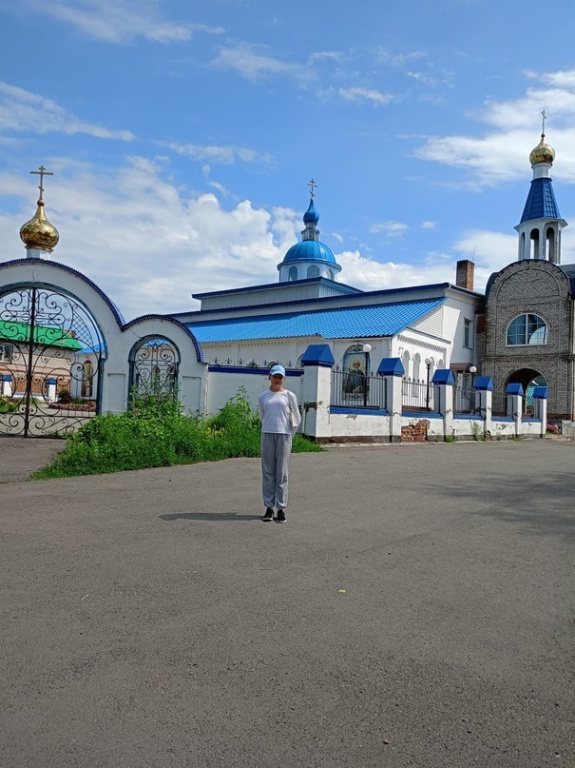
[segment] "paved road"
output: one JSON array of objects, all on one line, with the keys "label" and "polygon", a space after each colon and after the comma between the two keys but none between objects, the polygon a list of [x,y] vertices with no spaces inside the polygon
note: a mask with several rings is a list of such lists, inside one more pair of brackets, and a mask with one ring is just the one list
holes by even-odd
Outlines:
[{"label": "paved road", "polygon": [[[17,478],[0,485],[2,653],[0,659],[0,765],[4,768],[435,768],[571,768],[575,765],[574,636],[574,443],[548,441],[411,445],[335,448],[326,453],[294,456],[288,525],[260,523],[259,462],[251,459],[59,481],[23,482]],[[6,451],[21,451],[19,464],[32,448],[0,440],[1,466],[9,466]]]}]

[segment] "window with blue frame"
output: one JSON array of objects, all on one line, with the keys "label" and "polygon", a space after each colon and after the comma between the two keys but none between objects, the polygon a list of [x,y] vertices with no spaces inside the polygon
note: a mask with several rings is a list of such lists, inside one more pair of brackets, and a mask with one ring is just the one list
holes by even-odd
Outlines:
[{"label": "window with blue frame", "polygon": [[528,345],[542,345],[547,344],[548,339],[547,326],[544,320],[536,314],[526,313],[516,317],[509,325],[507,331],[507,346]]}]

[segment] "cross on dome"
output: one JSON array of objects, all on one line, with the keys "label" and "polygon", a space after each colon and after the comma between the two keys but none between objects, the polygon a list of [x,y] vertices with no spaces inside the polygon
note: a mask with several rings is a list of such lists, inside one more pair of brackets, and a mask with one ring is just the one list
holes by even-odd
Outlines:
[{"label": "cross on dome", "polygon": [[39,186],[40,194],[40,199],[43,199],[43,193],[44,189],[43,184],[43,180],[44,176],[50,176],[54,175],[53,172],[48,172],[42,164],[37,171],[31,171],[30,173],[34,175],[40,175],[40,182]]}]

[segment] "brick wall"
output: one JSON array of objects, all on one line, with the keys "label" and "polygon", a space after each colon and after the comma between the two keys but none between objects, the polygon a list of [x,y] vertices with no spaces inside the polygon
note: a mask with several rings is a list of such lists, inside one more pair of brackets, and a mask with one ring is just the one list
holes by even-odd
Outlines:
[{"label": "brick wall", "polygon": [[[492,284],[487,304],[483,354],[481,362],[481,374],[493,377],[495,392],[504,392],[509,377],[514,374],[523,375],[526,380],[541,375],[546,379],[549,391],[548,412],[552,418],[573,418],[573,397],[575,384],[573,380],[573,364],[572,301],[568,279],[557,266],[545,261],[526,260],[514,263],[503,269]],[[543,318],[548,328],[547,345],[534,345],[508,346],[506,336],[509,323],[518,315],[523,313],[533,313]]]},{"label": "brick wall", "polygon": [[426,442],[429,424],[429,420],[420,420],[415,424],[402,427],[401,431],[402,435],[402,442]]}]

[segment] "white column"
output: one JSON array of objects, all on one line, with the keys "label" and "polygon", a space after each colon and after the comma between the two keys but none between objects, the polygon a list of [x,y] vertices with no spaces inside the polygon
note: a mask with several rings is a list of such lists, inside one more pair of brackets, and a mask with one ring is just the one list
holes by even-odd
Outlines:
[{"label": "white column", "polygon": [[320,440],[331,437],[330,413],[331,385],[331,371],[334,364],[334,359],[329,345],[310,345],[302,357],[302,364],[304,371],[301,393],[302,417],[302,434]]},{"label": "white column", "polygon": [[378,368],[377,373],[383,376],[386,382],[387,406],[390,421],[389,428],[390,442],[401,442],[402,436],[402,416],[403,398],[402,387],[404,371],[404,367],[399,357],[382,359]]},{"label": "white column", "polygon": [[479,409],[480,415],[483,421],[483,430],[485,436],[488,433],[492,434],[492,406],[493,384],[491,377],[485,376],[481,376],[476,379],[474,385],[476,393],[476,403]]}]

